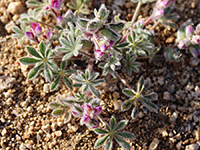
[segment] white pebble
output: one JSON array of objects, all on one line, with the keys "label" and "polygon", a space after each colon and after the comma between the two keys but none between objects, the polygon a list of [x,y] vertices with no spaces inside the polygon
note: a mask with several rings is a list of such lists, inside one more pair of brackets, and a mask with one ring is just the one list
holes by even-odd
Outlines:
[{"label": "white pebble", "polygon": [[191,145],[187,145],[185,150],[198,150],[199,149],[199,145],[197,144],[189,144]]},{"label": "white pebble", "polygon": [[23,6],[22,2],[11,2],[8,6],[7,11],[13,14],[13,15],[18,14],[20,14],[24,12],[25,10],[24,6]]}]

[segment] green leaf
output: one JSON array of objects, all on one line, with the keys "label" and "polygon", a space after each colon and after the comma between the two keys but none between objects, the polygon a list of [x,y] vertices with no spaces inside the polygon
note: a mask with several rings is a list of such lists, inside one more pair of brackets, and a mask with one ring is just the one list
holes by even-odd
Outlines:
[{"label": "green leaf", "polygon": [[99,128],[94,130],[96,134],[107,134],[109,132]]},{"label": "green leaf", "polygon": [[37,66],[30,70],[28,76],[29,81],[30,80],[36,77],[39,73],[43,66],[43,64],[41,64]]},{"label": "green leaf", "polygon": [[38,57],[36,58],[41,58],[42,60],[42,58],[38,52],[32,47],[27,46],[27,49],[29,53],[33,56]]},{"label": "green leaf", "polygon": [[112,116],[110,120],[110,126],[111,130],[113,130],[116,124],[116,120],[114,116]]},{"label": "green leaf", "polygon": [[15,25],[12,29],[15,33],[22,34],[23,35],[24,34],[20,28],[16,26]]},{"label": "green leaf", "polygon": [[118,131],[123,129],[127,126],[128,122],[128,120],[121,120],[117,125],[114,130],[114,131]]},{"label": "green leaf", "polygon": [[47,81],[52,81],[53,75],[52,71],[51,70],[48,66],[49,65],[45,65],[44,71],[45,79],[49,80]]},{"label": "green leaf", "polygon": [[131,90],[127,88],[123,90],[123,93],[128,96],[131,97],[135,96],[135,92],[134,94],[133,90]]},{"label": "green leaf", "polygon": [[70,59],[73,55],[73,52],[68,52],[70,53],[65,54],[62,59],[62,61],[66,61]]},{"label": "green leaf", "polygon": [[56,117],[63,115],[63,111],[64,113],[63,109],[55,109],[56,110],[53,110],[52,114],[55,118]]},{"label": "green leaf", "polygon": [[133,119],[136,119],[137,115],[138,117],[139,109],[138,111],[137,107],[134,107],[132,111],[131,116]]},{"label": "green leaf", "polygon": [[158,113],[157,106],[153,103],[150,102],[142,97],[141,96],[141,100],[145,107],[146,107],[150,110],[156,113]]},{"label": "green leaf", "polygon": [[21,62],[21,63],[26,65],[33,64],[40,62],[41,60],[34,59],[34,58],[27,57],[23,57],[18,60]]},{"label": "green leaf", "polygon": [[135,100],[135,96],[134,98],[132,98],[126,101],[122,104],[121,109],[122,111],[126,111],[130,109],[132,105],[134,100]]},{"label": "green leaf", "polygon": [[151,94],[146,95],[142,95],[144,99],[146,99],[152,101],[158,100],[158,96],[157,93],[153,92],[149,93]]},{"label": "green leaf", "polygon": [[113,140],[111,139],[109,139],[106,144],[104,150],[112,150],[113,146]]},{"label": "green leaf", "polygon": [[72,116],[71,111],[70,113],[69,111],[65,113],[64,118],[65,122],[69,122],[70,121]]},{"label": "green leaf", "polygon": [[92,93],[99,98],[101,97],[99,96],[101,96],[99,91],[95,89],[92,85],[89,85],[89,87]]},{"label": "green leaf", "polygon": [[108,28],[102,28],[100,31],[101,34],[107,38],[111,40],[115,40],[114,41],[118,39],[120,37],[116,34],[118,33],[116,33],[112,30]]},{"label": "green leaf", "polygon": [[46,47],[45,44],[43,42],[40,42],[39,47],[40,51],[43,56],[44,58],[45,56]]},{"label": "green leaf", "polygon": [[51,88],[51,91],[55,90],[59,85],[60,79],[62,77],[59,76],[56,80],[52,82],[51,86],[50,90]]},{"label": "green leaf", "polygon": [[104,136],[99,139],[95,142],[95,146],[93,147],[97,148],[103,145],[103,144],[107,139],[109,136],[109,135],[105,136]]},{"label": "green leaf", "polygon": [[144,87],[144,80],[143,76],[141,76],[138,81],[137,86],[137,93],[141,93],[143,91]]},{"label": "green leaf", "polygon": [[53,110],[58,108],[63,106],[59,103],[57,102],[52,102],[50,103],[49,103],[48,107],[49,105],[50,109],[54,109]]},{"label": "green leaf", "polygon": [[73,88],[72,85],[72,84],[68,79],[67,77],[63,76],[65,83],[67,86],[68,87],[71,89]]},{"label": "green leaf", "polygon": [[28,7],[32,7],[37,8],[35,7],[40,7],[43,3],[40,2],[35,0],[29,0],[31,1],[27,1],[26,3]]},{"label": "green leaf", "polygon": [[131,146],[129,145],[130,144],[126,142],[126,141],[119,137],[115,135],[114,137],[118,144],[125,150],[131,150]]},{"label": "green leaf", "polygon": [[122,136],[122,137],[127,139],[134,140],[135,138],[135,137],[132,133],[128,132],[116,132],[115,135]]}]

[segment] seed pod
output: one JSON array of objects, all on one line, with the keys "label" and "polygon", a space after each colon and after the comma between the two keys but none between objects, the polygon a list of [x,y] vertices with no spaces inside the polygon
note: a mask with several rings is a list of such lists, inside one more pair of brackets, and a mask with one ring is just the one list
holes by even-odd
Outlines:
[{"label": "seed pod", "polygon": [[115,41],[119,38],[118,34],[116,33],[112,30],[108,28],[103,28],[100,30],[100,34],[101,34],[107,38],[107,39]]},{"label": "seed pod", "polygon": [[115,31],[119,31],[119,30],[123,29],[124,25],[124,23],[120,22],[122,23],[117,23],[109,24],[109,28],[110,28]]}]

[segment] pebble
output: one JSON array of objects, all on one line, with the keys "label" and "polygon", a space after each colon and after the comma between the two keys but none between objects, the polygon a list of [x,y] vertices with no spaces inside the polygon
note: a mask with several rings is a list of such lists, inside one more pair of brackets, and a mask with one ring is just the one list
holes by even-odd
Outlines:
[{"label": "pebble", "polygon": [[120,110],[121,106],[121,103],[123,103],[119,100],[114,100],[113,104],[114,106],[114,110]]},{"label": "pebble", "polygon": [[189,144],[191,145],[187,145],[185,150],[199,150],[199,145],[197,144]]},{"label": "pebble", "polygon": [[16,83],[16,79],[11,77],[5,76],[0,76],[0,91],[6,90],[12,88],[15,83]]},{"label": "pebble", "polygon": [[24,12],[25,11],[25,7],[23,6],[22,2],[11,2],[8,6],[7,11],[12,14],[15,15],[16,14],[20,14]]},{"label": "pebble", "polygon": [[182,144],[183,143],[179,142],[176,144],[176,148],[179,150],[181,149],[182,145]]},{"label": "pebble", "polygon": [[11,33],[12,31],[12,29],[15,25],[14,21],[11,21],[7,24],[6,24],[5,28],[8,33]]},{"label": "pebble", "polygon": [[55,131],[55,135],[58,137],[60,137],[62,135],[62,131]]},{"label": "pebble", "polygon": [[149,150],[156,150],[160,141],[159,142],[158,138],[154,138],[149,147]]},{"label": "pebble", "polygon": [[163,128],[159,128],[158,130],[160,134],[162,134],[163,137],[169,136],[168,135],[167,131]]},{"label": "pebble", "polygon": [[190,62],[191,66],[195,67],[196,66],[199,64],[200,60],[197,58],[191,57]]},{"label": "pebble", "polygon": [[7,134],[7,130],[4,128],[1,133],[2,136],[5,136]]},{"label": "pebble", "polygon": [[166,100],[170,100],[171,98],[170,97],[170,93],[166,91],[165,91],[163,95],[163,99]]},{"label": "pebble", "polygon": [[50,90],[49,87],[50,84],[48,83],[46,84],[44,84],[43,89],[43,90],[45,93],[49,93]]},{"label": "pebble", "polygon": [[26,150],[26,147],[23,142],[19,147],[19,150]]},{"label": "pebble", "polygon": [[170,119],[171,121],[175,122],[178,117],[178,113],[179,115],[178,111],[177,111],[173,112],[173,113]]}]

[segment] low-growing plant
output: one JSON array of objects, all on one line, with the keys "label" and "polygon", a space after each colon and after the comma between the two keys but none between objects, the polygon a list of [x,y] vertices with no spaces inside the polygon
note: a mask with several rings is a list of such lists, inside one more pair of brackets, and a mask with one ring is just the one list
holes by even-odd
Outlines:
[{"label": "low-growing plant", "polygon": [[[106,80],[103,78],[109,74],[118,79],[123,83],[126,88],[120,90],[131,99],[124,101],[121,107],[122,111],[127,111],[134,105],[131,116],[135,120],[139,111],[139,103],[142,103],[145,107],[158,114],[158,107],[152,101],[157,99],[157,94],[154,92],[148,93],[146,83],[142,76],[137,83],[137,90],[134,91],[128,80],[123,79],[119,72],[123,71],[132,77],[136,73],[140,72],[140,59],[146,58],[152,60],[159,49],[155,44],[154,39],[155,34],[153,31],[159,23],[166,26],[177,27],[175,22],[179,15],[172,12],[173,4],[176,0],[157,0],[153,12],[149,18],[145,20],[136,20],[141,7],[144,3],[152,2],[156,0],[132,0],[137,6],[134,14],[132,20],[127,22],[120,20],[118,16],[114,17],[113,21],[109,22],[109,11],[103,3],[99,9],[94,9],[94,18],[89,18],[83,15],[91,13],[87,6],[92,0],[71,0],[68,4],[69,9],[64,15],[61,10],[63,5],[63,0],[28,0],[26,3],[30,8],[27,13],[21,15],[17,26],[13,27],[13,38],[20,38],[19,45],[26,38],[35,46],[27,46],[28,56],[19,58],[19,62],[26,65],[32,65],[33,67],[29,72],[28,79],[32,80],[40,75],[44,77],[46,82],[51,82],[50,89],[52,91],[59,90],[59,85],[64,83],[69,89],[73,91],[74,96],[63,98],[58,98],[57,102],[52,102],[48,105],[52,110],[53,117],[64,116],[68,122],[72,116],[80,118],[80,125],[84,124],[93,129],[98,134],[105,135],[94,144],[96,148],[102,145],[106,141],[105,149],[112,149],[114,138],[122,148],[127,150],[132,148],[123,138],[134,139],[134,135],[128,132],[118,132],[128,124],[128,120],[122,120],[117,124],[113,115],[110,119],[110,124],[105,125],[106,130],[99,128],[99,120],[105,124],[101,118],[100,114],[103,110],[100,104],[101,100],[101,93],[99,89],[100,86],[106,86]],[[177,35],[177,42],[178,48],[190,50],[194,56],[199,55],[200,27],[198,24],[195,31],[190,23],[186,23],[179,28]],[[170,47],[165,52],[165,58],[169,60],[177,60],[182,55]],[[45,22],[44,17],[51,16],[52,22],[50,23]],[[154,23],[150,29],[145,28],[152,21]]]}]

